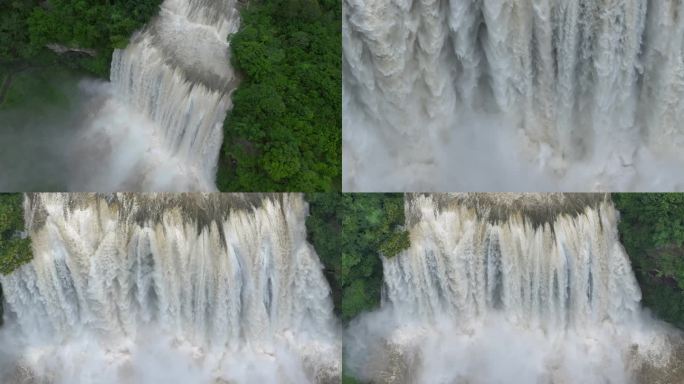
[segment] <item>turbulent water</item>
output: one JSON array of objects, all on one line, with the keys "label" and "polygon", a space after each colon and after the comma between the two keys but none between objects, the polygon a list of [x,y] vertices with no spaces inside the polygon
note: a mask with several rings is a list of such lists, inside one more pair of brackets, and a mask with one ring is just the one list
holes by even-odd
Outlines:
[{"label": "turbulent water", "polygon": [[[57,99],[66,99],[55,108],[61,113],[31,114],[35,106],[0,116],[6,120],[3,135],[15,156],[7,156],[7,165],[30,154],[29,161],[20,162],[25,172],[11,173],[0,179],[1,189],[9,191],[185,191],[211,191],[216,189],[214,181],[226,113],[232,106],[230,95],[238,82],[230,64],[228,36],[237,30],[239,21],[235,0],[166,0],[161,4],[159,13],[142,30],[135,33],[127,48],[114,51],[111,67],[111,82],[81,78],[78,90],[65,89],[63,95],[54,93],[62,88],[46,88],[47,95],[45,103],[55,103]],[[66,132],[63,139],[45,140],[36,133]],[[17,112],[21,118],[12,118]]]},{"label": "turbulent water", "polygon": [[6,325],[0,335],[0,382],[7,383],[312,383],[338,382],[340,372],[340,344],[333,313],[329,287],[322,273],[322,265],[306,239],[307,206],[301,195],[258,196],[254,195],[167,195],[163,194],[98,196],[92,195],[41,194],[29,196],[25,204],[27,221],[33,245],[34,260],[9,276],[0,277],[5,297]]},{"label": "turbulent water", "polygon": [[410,224],[411,248],[392,259],[383,259],[384,285],[382,310],[363,316],[350,326],[345,347],[350,368],[361,378],[389,383],[414,382],[429,383],[674,383],[684,379],[681,363],[682,338],[643,314],[639,304],[641,294],[617,232],[618,215],[609,199],[603,196],[557,195],[476,194],[472,195],[413,196],[407,199],[406,213]]},{"label": "turbulent water", "polygon": [[684,140],[680,122],[684,119],[684,7],[682,0],[453,0],[447,1],[345,0],[343,4],[344,149],[345,189],[352,190],[606,190],[684,188],[684,180],[677,171],[684,162],[679,149]]},{"label": "turbulent water", "polygon": [[[228,57],[228,34],[237,31],[238,18],[234,0],[164,0],[158,17],[123,50],[115,51],[112,63],[111,78],[116,97],[151,121],[150,127],[139,127],[135,129],[150,129],[156,148],[177,165],[177,179],[168,184],[159,178],[169,178],[168,173],[174,174],[167,169],[158,170],[157,165],[145,164],[141,174],[136,175],[140,170],[134,167],[133,172],[139,179],[141,189],[153,189],[210,190],[215,188],[213,184],[219,150],[222,143],[222,124],[230,104],[229,92],[234,88],[235,79]],[[163,162],[150,156],[150,161]]]}]

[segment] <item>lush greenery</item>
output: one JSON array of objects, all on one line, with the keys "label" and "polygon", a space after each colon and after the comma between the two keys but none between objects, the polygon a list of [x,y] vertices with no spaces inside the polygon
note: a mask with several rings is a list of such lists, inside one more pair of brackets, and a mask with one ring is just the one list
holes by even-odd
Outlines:
[{"label": "lush greenery", "polygon": [[58,44],[73,50],[72,53],[61,58],[61,63],[87,70],[102,77],[108,76],[112,51],[125,46],[132,32],[141,27],[149,18],[157,13],[161,0],[51,0],[47,2],[39,0],[8,0],[0,3],[0,65],[7,67],[23,65],[41,64],[50,59],[46,46],[50,44]]},{"label": "lush greenery", "polygon": [[341,218],[340,214],[341,210],[342,202],[340,193],[311,193],[306,195],[306,198],[309,203],[309,215],[306,220],[307,234],[308,239],[314,246],[318,255],[325,267],[324,271],[327,279],[331,287],[333,300],[335,308],[338,313],[342,297],[339,282],[339,278],[341,271],[340,255],[341,237]]},{"label": "lush greenery", "polygon": [[328,191],[341,189],[341,8],[339,0],[252,0],[241,11],[242,29],[231,38],[233,64],[243,77],[240,86],[233,95],[234,106],[225,123],[225,138],[216,181],[220,190],[267,191],[297,190],[302,191]]},{"label": "lush greenery", "polygon": [[29,237],[21,236],[24,226],[22,202],[22,198],[21,194],[0,194],[0,274],[9,274],[20,266],[31,260],[32,256]]},{"label": "lush greenery", "polygon": [[342,297],[340,313],[343,321],[347,321],[363,311],[372,309],[378,305],[383,281],[381,255],[392,257],[410,246],[409,234],[404,228],[405,223],[403,194],[344,194],[342,200],[342,253],[340,282],[342,290]]},{"label": "lush greenery", "polygon": [[35,0],[9,0],[0,2],[0,63],[13,62],[29,58],[36,54],[36,47],[31,44],[29,36],[28,20],[39,1]]},{"label": "lush greenery", "polygon": [[336,312],[346,322],[361,312],[375,308],[379,303],[383,278],[381,255],[392,257],[410,246],[409,234],[404,228],[404,200],[401,194],[361,194],[311,193],[306,195],[310,214],[306,222],[309,241],[313,244],[326,269],[326,276],[332,288]]},{"label": "lush greenery", "polygon": [[629,194],[613,194],[612,198],[621,214],[619,228],[621,240],[629,255],[643,294],[643,303],[661,318],[684,329],[684,194],[651,193],[647,194],[627,193]]},{"label": "lush greenery", "polygon": [[[29,237],[21,236],[24,227],[22,200],[21,194],[3,194],[0,194],[0,274],[8,274],[32,259],[32,254]],[[3,321],[2,290],[2,286],[0,286],[0,326]]]}]

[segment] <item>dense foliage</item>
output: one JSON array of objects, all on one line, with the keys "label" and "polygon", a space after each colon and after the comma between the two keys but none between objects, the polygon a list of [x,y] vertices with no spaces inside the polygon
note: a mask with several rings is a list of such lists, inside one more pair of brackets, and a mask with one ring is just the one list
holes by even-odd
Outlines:
[{"label": "dense foliage", "polygon": [[58,44],[70,49],[80,50],[74,55],[66,55],[62,61],[67,64],[86,69],[102,77],[108,76],[112,52],[116,48],[124,47],[133,31],[139,28],[151,17],[157,13],[161,0],[52,0],[48,2],[37,0],[8,0],[0,3],[0,64],[44,62],[47,44]]},{"label": "dense foliage", "polygon": [[10,0],[0,2],[0,63],[4,63],[13,62],[31,57],[35,53],[35,49],[30,43],[28,28],[28,20],[34,9],[39,2],[35,0]]},{"label": "dense foliage", "polygon": [[32,256],[29,237],[20,235],[24,229],[24,224],[22,202],[22,196],[19,194],[0,194],[0,274],[9,274],[20,266],[31,260]]},{"label": "dense foliage", "polygon": [[[10,194],[0,193],[0,274],[9,274],[20,266],[28,262],[32,259],[32,255],[30,239],[21,235],[24,228],[22,197],[20,194]],[[0,286],[0,326],[3,322],[3,301],[2,286]]]},{"label": "dense foliage", "polygon": [[306,195],[310,213],[306,223],[309,241],[313,244],[326,269],[326,276],[332,288],[336,312],[346,322],[363,311],[372,309],[379,304],[381,287],[383,282],[381,255],[392,257],[410,246],[409,233],[403,229],[404,223],[403,196],[399,194],[361,194],[311,193]]},{"label": "dense foliage", "polygon": [[341,9],[339,0],[285,0],[267,1],[253,0],[241,11],[242,29],[231,38],[233,64],[243,77],[241,84],[233,95],[233,108],[226,120],[224,145],[218,169],[217,182],[219,189],[233,191],[274,191],[291,190],[319,192],[340,189],[341,161]]},{"label": "dense foliage", "polygon": [[340,193],[311,193],[306,195],[306,198],[309,203],[309,215],[306,220],[307,234],[308,241],[312,243],[320,259],[325,267],[325,276],[331,288],[334,305],[338,313],[341,302],[341,289],[339,285],[339,278],[341,271],[340,247],[341,245],[341,210],[342,202]]},{"label": "dense foliage", "polygon": [[340,281],[342,289],[341,316],[343,320],[347,321],[363,311],[372,309],[378,305],[383,281],[381,255],[391,258],[410,246],[409,234],[403,227],[405,223],[403,194],[343,194],[342,219],[342,253]]},{"label": "dense foliage", "polygon": [[621,240],[629,255],[643,294],[643,303],[662,319],[678,326],[684,328],[684,194],[651,193],[647,194],[627,193],[629,194],[613,194],[612,198],[621,216],[619,227]]}]

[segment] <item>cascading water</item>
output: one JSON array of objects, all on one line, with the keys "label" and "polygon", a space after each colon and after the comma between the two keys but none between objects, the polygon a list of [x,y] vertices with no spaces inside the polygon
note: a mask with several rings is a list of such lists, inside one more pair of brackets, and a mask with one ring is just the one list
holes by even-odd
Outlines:
[{"label": "cascading water", "polygon": [[679,150],[684,140],[680,122],[684,119],[684,2],[678,0],[458,0],[442,1],[344,0],[343,11],[344,170],[346,190],[435,190],[566,190],[681,189],[684,181],[677,170],[684,162]]},{"label": "cascading water", "polygon": [[468,194],[464,195],[412,196],[407,198],[406,211],[411,237],[411,248],[392,259],[383,258],[385,284],[381,310],[360,317],[350,326],[345,343],[347,364],[359,377],[376,382],[463,383],[674,383],[684,379],[681,363],[684,346],[680,335],[642,313],[639,304],[641,295],[617,232],[618,215],[607,196],[565,195]]},{"label": "cascading water", "polygon": [[164,0],[159,13],[144,29],[135,35],[126,49],[114,51],[111,69],[111,84],[84,82],[84,92],[92,99],[86,110],[93,111],[85,118],[87,128],[82,135],[86,147],[96,146],[98,155],[94,156],[99,168],[81,175],[68,186],[70,189],[106,191],[135,190],[166,191],[210,191],[215,189],[214,178],[223,133],[222,126],[227,111],[231,106],[230,94],[236,86],[236,77],[230,65],[227,36],[237,30],[239,22],[234,0]]},{"label": "cascading water", "polygon": [[40,194],[26,197],[26,220],[33,243],[34,260],[8,276],[0,277],[5,297],[6,326],[0,334],[0,381],[6,383],[302,383],[339,382],[341,345],[336,329],[329,287],[322,273],[322,265],[306,239],[305,219],[308,208],[301,195],[260,196],[256,195],[144,194],[140,195]]}]

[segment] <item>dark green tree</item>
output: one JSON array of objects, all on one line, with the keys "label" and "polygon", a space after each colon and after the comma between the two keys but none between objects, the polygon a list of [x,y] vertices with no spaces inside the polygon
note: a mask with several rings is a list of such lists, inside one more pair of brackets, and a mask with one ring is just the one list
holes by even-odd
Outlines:
[{"label": "dark green tree", "polygon": [[256,1],[251,2],[241,11],[242,29],[231,37],[233,66],[242,74],[242,82],[233,95],[233,108],[225,122],[225,138],[217,175],[218,188],[227,191],[274,191],[293,190],[309,192],[339,191],[341,184],[341,7],[339,1],[296,0]]},{"label": "dark green tree", "polygon": [[636,277],[639,282],[643,296],[643,304],[661,318],[679,327],[684,329],[684,194],[668,193],[619,193],[611,196],[620,214],[619,230],[621,241],[630,257]]},{"label": "dark green tree", "polygon": [[343,320],[347,321],[361,312],[375,308],[379,303],[383,279],[382,262],[380,256],[393,257],[410,246],[409,232],[405,229],[404,204],[404,196],[399,194],[345,194],[343,198],[342,215],[342,253],[340,281],[343,293],[340,312]]},{"label": "dark green tree", "polygon": [[62,58],[63,64],[84,69],[103,77],[108,77],[112,51],[116,48],[124,48],[131,34],[137,29],[141,28],[158,10],[161,0],[50,0],[49,3],[37,0],[8,0],[0,4],[0,64],[21,61],[28,65],[44,61],[43,55],[47,50],[47,44],[59,44],[69,48],[87,49],[95,52],[95,56],[85,55],[68,55]]},{"label": "dark green tree", "polygon": [[306,220],[307,234],[308,241],[312,243],[320,259],[325,267],[325,276],[331,287],[333,300],[336,310],[339,315],[339,308],[341,303],[342,295],[339,279],[341,272],[341,244],[342,228],[341,223],[342,195],[339,193],[310,193],[306,195],[306,199],[309,203],[309,215]]},{"label": "dark green tree", "polygon": [[9,274],[22,265],[28,262],[32,259],[32,255],[30,239],[23,233],[24,229],[22,198],[22,194],[0,194],[0,274]]}]

